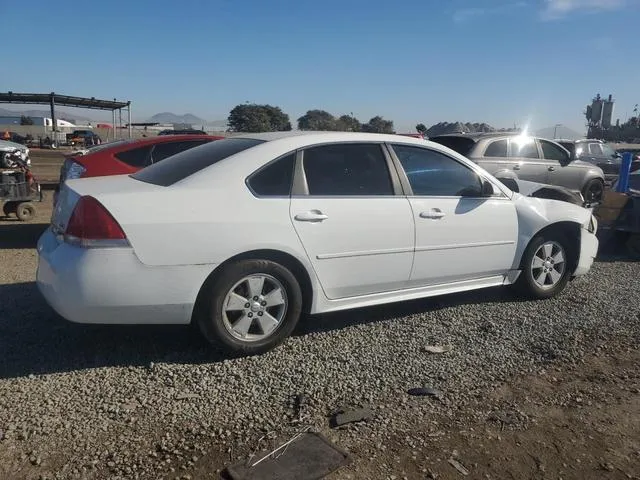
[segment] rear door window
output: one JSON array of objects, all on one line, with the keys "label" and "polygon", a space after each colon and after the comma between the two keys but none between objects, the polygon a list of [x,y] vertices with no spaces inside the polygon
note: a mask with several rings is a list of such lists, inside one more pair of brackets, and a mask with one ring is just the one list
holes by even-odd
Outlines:
[{"label": "rear door window", "polygon": [[115,154],[115,157],[119,160],[132,167],[137,168],[143,168],[151,164],[151,154],[152,146],[145,146],[121,152]]},{"label": "rear door window", "polygon": [[166,158],[191,148],[208,143],[208,140],[200,140],[198,141],[191,141],[169,142],[160,143],[155,145],[152,152],[152,164],[163,160]]},{"label": "rear door window", "polygon": [[380,144],[335,144],[308,148],[304,151],[303,164],[308,187],[309,195],[330,196],[366,196],[393,195],[394,191],[386,159]]},{"label": "rear door window", "polygon": [[539,155],[536,141],[532,138],[511,138],[510,141],[510,157],[525,158],[538,159]]}]

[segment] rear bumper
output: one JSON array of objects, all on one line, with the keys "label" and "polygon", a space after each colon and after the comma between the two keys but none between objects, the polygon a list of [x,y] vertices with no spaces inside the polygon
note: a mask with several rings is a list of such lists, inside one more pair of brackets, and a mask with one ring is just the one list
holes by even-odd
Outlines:
[{"label": "rear bumper", "polygon": [[131,248],[86,249],[62,243],[49,229],[38,240],[37,286],[49,305],[60,315],[71,322],[98,324],[186,324],[190,322],[197,294],[213,267],[209,265],[150,267],[141,263]]},{"label": "rear bumper", "polygon": [[580,248],[580,255],[577,267],[574,273],[574,276],[582,276],[588,273],[594,261],[597,254],[599,243],[595,233],[590,233],[587,229],[583,228],[581,229]]}]

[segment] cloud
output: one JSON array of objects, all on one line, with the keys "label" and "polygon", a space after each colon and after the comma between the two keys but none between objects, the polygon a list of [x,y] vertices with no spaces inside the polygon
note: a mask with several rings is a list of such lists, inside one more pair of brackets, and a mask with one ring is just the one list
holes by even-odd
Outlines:
[{"label": "cloud", "polygon": [[519,1],[501,5],[494,7],[474,7],[458,9],[453,14],[453,21],[456,23],[463,23],[483,16],[496,15],[506,13],[509,11],[527,6],[527,2],[523,1]]},{"label": "cloud", "polygon": [[601,11],[614,10],[622,8],[629,4],[630,0],[545,0],[545,7],[541,14],[542,19],[547,20],[554,20],[562,18],[569,14],[576,12],[580,12],[593,13]]}]

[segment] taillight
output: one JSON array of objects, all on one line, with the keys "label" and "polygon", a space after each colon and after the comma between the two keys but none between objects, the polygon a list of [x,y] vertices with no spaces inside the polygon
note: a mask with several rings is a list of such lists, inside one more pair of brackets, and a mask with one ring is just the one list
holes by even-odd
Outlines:
[{"label": "taillight", "polygon": [[64,237],[65,242],[76,245],[89,248],[96,247],[116,247],[129,246],[129,243],[124,232],[119,224],[102,204],[97,200],[90,196],[83,196],[78,201],[73,211],[70,219],[65,230]]}]

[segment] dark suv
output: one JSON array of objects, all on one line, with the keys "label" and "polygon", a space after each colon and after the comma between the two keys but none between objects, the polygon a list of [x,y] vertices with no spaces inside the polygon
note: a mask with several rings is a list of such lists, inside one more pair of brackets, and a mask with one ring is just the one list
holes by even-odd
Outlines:
[{"label": "dark suv", "polygon": [[619,175],[621,164],[621,154],[617,152],[610,146],[601,140],[589,139],[571,140],[559,139],[555,141],[568,150],[572,154],[572,159],[584,161],[596,165],[602,169],[605,175],[605,180],[609,183],[616,179]]},{"label": "dark suv", "polygon": [[564,187],[576,192],[580,192],[588,203],[600,202],[604,191],[604,175],[602,170],[596,165],[573,158],[564,147],[550,140],[528,136],[518,133],[496,132],[489,133],[455,134],[437,136],[430,138],[431,141],[439,143],[465,156],[499,179],[517,179]]}]

